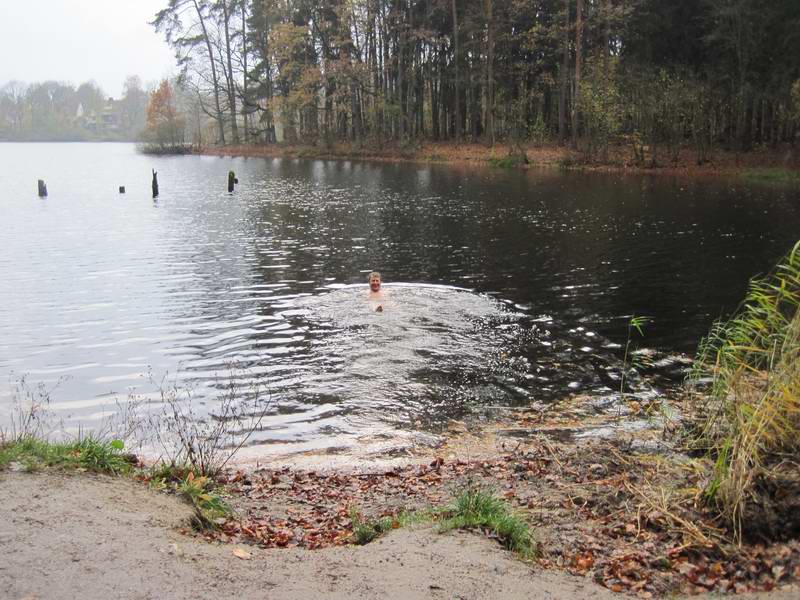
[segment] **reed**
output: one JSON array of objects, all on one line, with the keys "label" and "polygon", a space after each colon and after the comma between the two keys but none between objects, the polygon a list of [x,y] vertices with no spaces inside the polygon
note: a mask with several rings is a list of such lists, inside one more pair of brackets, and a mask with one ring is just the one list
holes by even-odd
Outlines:
[{"label": "reed", "polygon": [[717,504],[733,529],[737,538],[741,540],[743,524],[751,516],[751,509],[760,504],[765,480],[774,482],[787,475],[793,478],[800,476],[800,357],[800,241],[767,277],[752,280],[745,300],[730,321],[715,324],[708,337],[701,342],[692,376],[696,381],[708,377],[712,382],[699,439],[715,461],[714,475],[706,489],[706,496]]}]

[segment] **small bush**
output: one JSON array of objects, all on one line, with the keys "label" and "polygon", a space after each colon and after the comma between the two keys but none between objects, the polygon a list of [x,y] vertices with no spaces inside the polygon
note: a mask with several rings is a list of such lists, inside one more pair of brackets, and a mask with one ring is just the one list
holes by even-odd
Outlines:
[{"label": "small bush", "polygon": [[582,158],[575,154],[570,153],[559,159],[558,164],[559,168],[563,170],[578,169],[584,167],[586,163],[585,159]]},{"label": "small bush", "polygon": [[148,155],[157,156],[185,155],[194,154],[195,148],[190,144],[183,144],[183,143],[164,146],[156,143],[143,142],[136,145],[136,149],[139,153]]},{"label": "small bush", "polygon": [[159,381],[149,377],[160,393],[162,409],[160,413],[151,414],[146,425],[163,451],[162,455],[170,465],[187,465],[202,476],[216,477],[259,428],[270,407],[270,397],[263,398],[259,386],[243,388],[239,382],[241,375],[232,365],[228,380],[219,380],[219,393],[214,403],[215,409],[212,415],[201,414],[195,407],[193,388],[179,385],[177,379],[168,383],[166,376]]},{"label": "small bush", "polygon": [[522,155],[512,154],[505,157],[493,157],[488,159],[487,161],[490,166],[496,168],[502,168],[507,169],[516,168],[527,164],[526,160]]},{"label": "small bush", "polygon": [[47,387],[42,381],[34,385],[28,382],[27,375],[16,376],[12,375],[10,383],[11,387],[11,402],[10,429],[0,430],[0,443],[5,443],[35,438],[42,439],[47,431],[53,429],[53,415],[49,408],[52,394],[67,378],[61,378],[51,387]]},{"label": "small bush", "polygon": [[177,486],[177,492],[193,506],[196,515],[193,519],[193,525],[198,529],[215,529],[217,525],[217,520],[228,517],[231,513],[230,507],[213,490],[213,482],[206,476],[196,476],[194,472],[190,471],[185,478]]},{"label": "small bush", "polygon": [[168,485],[179,483],[186,479],[190,472],[192,472],[192,467],[188,465],[177,465],[172,463],[160,462],[145,470],[142,475],[144,480],[148,482],[150,486],[159,489],[165,489]]}]

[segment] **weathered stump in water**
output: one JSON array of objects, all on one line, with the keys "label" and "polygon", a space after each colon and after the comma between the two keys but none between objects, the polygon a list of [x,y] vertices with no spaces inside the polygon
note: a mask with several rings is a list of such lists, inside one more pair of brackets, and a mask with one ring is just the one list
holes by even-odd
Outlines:
[{"label": "weathered stump in water", "polygon": [[156,199],[159,195],[159,186],[157,178],[157,172],[154,170],[152,170],[152,197]]},{"label": "weathered stump in water", "polygon": [[238,180],[235,176],[235,175],[234,171],[229,171],[228,176],[228,192],[233,194],[235,185],[238,184]]},{"label": "weathered stump in water", "polygon": [[44,181],[44,180],[39,179],[38,182],[38,196],[41,197],[46,197],[48,196],[47,187]]},{"label": "weathered stump in water", "polygon": [[124,194],[126,193],[125,186],[119,186],[119,192],[120,194]]}]

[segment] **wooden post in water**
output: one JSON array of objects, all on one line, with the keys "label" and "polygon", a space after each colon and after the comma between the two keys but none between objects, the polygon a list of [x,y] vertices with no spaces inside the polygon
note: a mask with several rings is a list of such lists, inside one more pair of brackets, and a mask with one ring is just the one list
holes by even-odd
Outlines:
[{"label": "wooden post in water", "polygon": [[157,178],[157,172],[154,170],[152,170],[152,197],[156,199],[159,195],[159,186]]},{"label": "wooden post in water", "polygon": [[48,196],[47,187],[44,181],[44,180],[39,179],[38,182],[38,196],[43,198]]},{"label": "wooden post in water", "polygon": [[119,186],[119,192],[120,194],[124,194],[126,193],[125,186]]},{"label": "wooden post in water", "polygon": [[228,176],[228,192],[233,194],[234,190],[234,185],[238,184],[238,180],[235,176],[235,175],[234,171],[229,171]]}]

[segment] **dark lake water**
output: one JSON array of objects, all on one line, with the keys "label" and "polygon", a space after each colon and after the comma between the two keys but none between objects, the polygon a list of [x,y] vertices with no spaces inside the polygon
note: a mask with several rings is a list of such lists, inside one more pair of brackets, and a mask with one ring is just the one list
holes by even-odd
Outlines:
[{"label": "dark lake water", "polygon": [[[800,236],[800,193],[795,189],[747,186],[739,181],[482,169],[476,168],[319,161],[140,156],[126,144],[0,144],[0,386],[0,412],[5,418],[18,376],[53,387],[52,406],[70,429],[92,427],[133,393],[157,406],[159,397],[147,376],[173,378],[192,389],[200,412],[214,412],[216,391],[232,376],[244,391],[258,385],[272,397],[272,408],[255,440],[265,451],[343,447],[365,438],[429,428],[447,418],[490,407],[546,403],[570,393],[609,394],[615,389],[630,315],[647,315],[654,320],[638,343],[661,352],[668,369],[677,353],[690,353],[713,320],[737,306],[752,275],[769,269]],[[377,268],[387,282],[387,310],[375,314],[366,299],[366,275]],[[150,168],[158,170],[162,196],[155,203],[150,197]],[[225,191],[227,170],[235,170],[241,185],[233,196]],[[36,179],[46,179],[50,198],[36,197]],[[670,383],[666,378],[639,385],[641,393]]]}]

